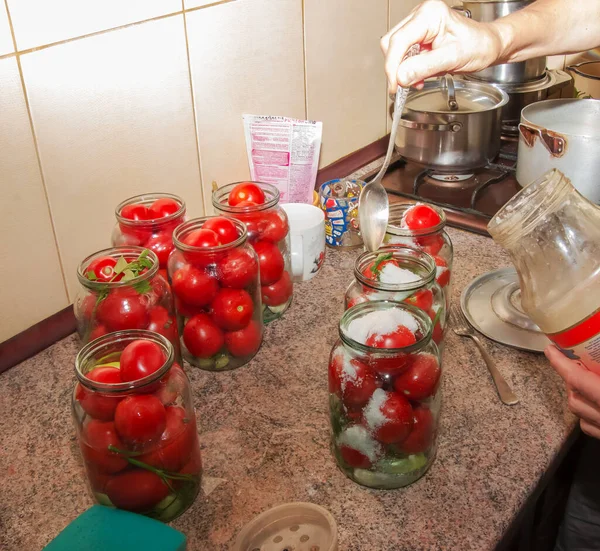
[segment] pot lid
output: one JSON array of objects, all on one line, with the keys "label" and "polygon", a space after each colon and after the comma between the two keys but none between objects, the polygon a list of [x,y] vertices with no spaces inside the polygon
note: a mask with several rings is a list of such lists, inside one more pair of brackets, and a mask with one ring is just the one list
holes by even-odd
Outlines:
[{"label": "pot lid", "polygon": [[[547,70],[543,76],[534,80],[528,81],[524,83],[495,83],[496,87],[510,94],[522,94],[541,91],[555,87],[555,86],[562,87],[566,86],[572,79],[567,73],[561,70]],[[471,75],[465,75],[465,79],[470,82],[478,81],[477,78]]]},{"label": "pot lid", "polygon": [[491,111],[500,107],[508,102],[508,96],[501,90],[489,84],[460,80],[454,80],[454,90],[457,108],[453,108],[449,105],[447,91],[443,78],[425,82],[424,88],[420,91],[414,90],[409,94],[406,104],[405,109],[410,111],[434,113],[457,114]]}]

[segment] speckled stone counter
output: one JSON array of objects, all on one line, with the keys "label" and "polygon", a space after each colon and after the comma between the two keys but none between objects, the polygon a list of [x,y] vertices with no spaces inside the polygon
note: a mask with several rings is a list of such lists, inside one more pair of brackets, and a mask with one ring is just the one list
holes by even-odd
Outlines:
[{"label": "speckled stone counter", "polygon": [[[575,426],[575,418],[568,412],[563,384],[540,355],[516,351],[487,342],[493,358],[522,401],[513,408],[501,405],[483,362],[473,344],[448,332],[444,361],[443,407],[438,456],[428,474],[407,489],[388,491],[369,490],[352,483],[336,467],[329,451],[329,429],[327,391],[327,362],[342,311],[343,292],[351,278],[353,262],[358,252],[329,251],[324,269],[313,281],[296,286],[293,306],[284,318],[267,327],[265,343],[252,363],[236,371],[218,374],[187,368],[193,387],[201,436],[205,473],[202,493],[190,510],[172,524],[188,536],[188,550],[229,550],[240,528],[261,511],[283,502],[310,501],[326,507],[338,521],[341,551],[490,550],[494,547]],[[0,548],[4,550],[38,551],[90,504],[70,416],[69,398],[73,384],[73,360],[78,346],[73,335],[0,376],[0,473]],[[450,229],[455,248],[454,301],[472,277],[509,264],[507,256],[488,238]]]}]

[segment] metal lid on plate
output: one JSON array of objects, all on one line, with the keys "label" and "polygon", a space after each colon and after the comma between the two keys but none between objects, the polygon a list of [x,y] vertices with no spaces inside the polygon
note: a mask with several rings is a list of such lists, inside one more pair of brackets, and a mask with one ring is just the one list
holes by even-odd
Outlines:
[{"label": "metal lid on plate", "polygon": [[463,291],[461,298],[461,308],[470,324],[478,331],[490,339],[505,345],[524,350],[538,352],[542,352],[550,342],[537,326],[523,311],[520,301],[520,291],[518,279],[516,272],[513,268],[505,268],[484,274],[476,278]]},{"label": "metal lid on plate", "polygon": [[298,502],[281,505],[264,512],[248,523],[240,532],[233,547],[233,551],[338,551],[337,525],[332,515],[325,509],[315,504]]}]

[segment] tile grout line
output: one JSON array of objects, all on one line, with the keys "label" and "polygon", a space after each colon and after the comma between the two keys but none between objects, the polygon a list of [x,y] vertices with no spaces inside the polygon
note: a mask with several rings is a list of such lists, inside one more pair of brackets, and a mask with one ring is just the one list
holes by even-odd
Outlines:
[{"label": "tile grout line", "polygon": [[[190,90],[190,96],[192,108],[192,113],[196,146],[196,150],[199,173],[200,181],[200,186],[203,210],[203,214],[207,216],[207,210],[205,194],[205,184],[206,184],[203,173],[202,161],[200,151],[199,126],[198,126],[194,88],[191,66],[191,59],[188,38],[187,19],[185,10],[183,12],[183,19],[185,43]],[[182,0],[182,6],[184,7],[185,0]]]},{"label": "tile grout line", "polygon": [[[20,55],[17,51],[15,57],[17,65],[25,103],[37,161],[41,181],[51,226],[58,259],[61,272],[63,285],[68,304],[71,303],[67,282],[64,263],[59,245],[56,227],[50,203],[49,195],[42,166],[40,152],[32,117],[31,108],[26,87],[21,62]],[[10,30],[14,46],[16,51],[16,38],[7,0],[4,0]]]},{"label": "tile grout line", "polygon": [[301,0],[301,5],[302,29],[303,51],[304,89],[305,107],[305,120],[309,120],[308,111],[308,94],[307,71],[307,54],[306,47],[307,43],[306,38],[306,31],[305,0]]}]

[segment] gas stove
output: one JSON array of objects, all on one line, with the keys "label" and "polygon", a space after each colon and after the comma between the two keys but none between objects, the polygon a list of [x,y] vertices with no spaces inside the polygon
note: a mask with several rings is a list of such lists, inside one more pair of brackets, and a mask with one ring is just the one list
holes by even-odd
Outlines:
[{"label": "gas stove", "polygon": [[[431,203],[443,208],[446,213],[448,224],[452,226],[488,236],[487,223],[500,208],[521,189],[515,178],[518,139],[511,136],[503,136],[500,153],[493,163],[466,174],[436,174],[430,169],[398,157],[391,163],[382,182],[389,195],[390,202],[412,202],[417,201]],[[362,177],[367,183],[377,175],[378,168]]]}]

